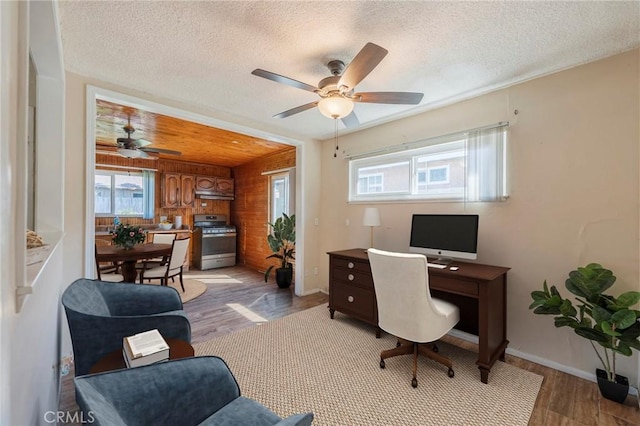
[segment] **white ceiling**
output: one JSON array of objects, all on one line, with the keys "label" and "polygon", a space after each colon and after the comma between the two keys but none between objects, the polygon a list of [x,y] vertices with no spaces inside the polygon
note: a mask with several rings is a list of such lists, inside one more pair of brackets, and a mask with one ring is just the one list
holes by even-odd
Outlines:
[{"label": "white ceiling", "polygon": [[284,119],[271,118],[275,114],[319,99],[316,94],[250,75],[253,69],[262,68],[315,86],[321,79],[330,75],[325,63],[338,58],[347,64],[368,41],[386,48],[390,52],[372,73],[357,86],[356,91],[403,91],[422,92],[426,95],[419,106],[356,104],[355,111],[363,128],[403,116],[414,114],[458,100],[625,51],[640,46],[640,2],[546,2],[316,1],[167,1],[62,1],[59,6],[65,68],[75,73],[210,110],[216,117],[226,121],[301,140],[330,138],[334,130],[333,120],[326,118],[315,108]]}]

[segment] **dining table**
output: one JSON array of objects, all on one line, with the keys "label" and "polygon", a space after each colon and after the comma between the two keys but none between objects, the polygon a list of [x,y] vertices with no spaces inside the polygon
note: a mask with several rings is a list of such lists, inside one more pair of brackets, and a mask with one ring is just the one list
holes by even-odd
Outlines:
[{"label": "dining table", "polygon": [[137,276],[136,263],[140,260],[149,259],[157,257],[171,256],[172,244],[164,244],[149,243],[145,244],[137,244],[130,248],[125,249],[114,245],[106,246],[96,246],[96,261],[101,262],[116,262],[121,264],[121,272],[125,282],[135,283]]}]

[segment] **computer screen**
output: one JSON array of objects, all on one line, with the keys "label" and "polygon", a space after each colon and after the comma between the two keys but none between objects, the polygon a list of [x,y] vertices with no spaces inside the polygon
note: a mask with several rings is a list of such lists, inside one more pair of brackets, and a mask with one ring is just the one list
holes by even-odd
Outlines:
[{"label": "computer screen", "polygon": [[477,246],[479,215],[451,214],[413,214],[410,238],[410,251],[436,257],[441,261],[452,260],[449,258],[470,259],[477,259]]}]

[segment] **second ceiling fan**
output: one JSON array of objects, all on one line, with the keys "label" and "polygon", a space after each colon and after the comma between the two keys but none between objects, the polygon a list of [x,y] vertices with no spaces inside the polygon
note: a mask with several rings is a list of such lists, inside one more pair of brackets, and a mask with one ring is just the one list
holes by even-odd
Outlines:
[{"label": "second ceiling fan", "polygon": [[367,43],[347,66],[340,60],[333,60],[327,64],[332,76],[323,79],[319,82],[317,87],[262,69],[254,69],[251,74],[280,83],[318,94],[321,99],[274,115],[274,118],[284,118],[308,110],[317,106],[322,114],[332,119],[340,119],[346,127],[351,128],[357,126],[359,122],[353,110],[354,102],[363,103],[397,104],[416,105],[420,103],[423,97],[423,93],[407,92],[355,92],[355,86],[361,82],[382,60],[389,51],[373,43]]}]

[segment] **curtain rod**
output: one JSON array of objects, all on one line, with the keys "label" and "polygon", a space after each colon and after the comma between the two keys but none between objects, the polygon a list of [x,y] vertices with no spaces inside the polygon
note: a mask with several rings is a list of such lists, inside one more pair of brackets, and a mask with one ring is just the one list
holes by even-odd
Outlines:
[{"label": "curtain rod", "polygon": [[286,168],[270,171],[262,172],[261,175],[269,175],[286,172],[290,171],[295,169],[295,167],[288,167],[290,168]]},{"label": "curtain rod", "polygon": [[505,127],[509,125],[509,121],[504,121],[493,124],[466,130],[433,137],[410,142],[406,142],[401,144],[361,153],[345,155],[343,159],[350,159],[358,157],[367,157],[376,154],[389,153],[398,152],[402,150],[410,149],[417,146],[421,146],[430,141],[435,141],[439,139],[445,139],[461,135],[472,132],[486,130],[494,128]]},{"label": "curtain rod", "polygon": [[120,169],[132,170],[151,171],[157,172],[158,170],[159,169],[146,168],[131,166],[122,166],[116,165],[104,164],[96,163],[96,166],[100,166],[104,167]]}]

